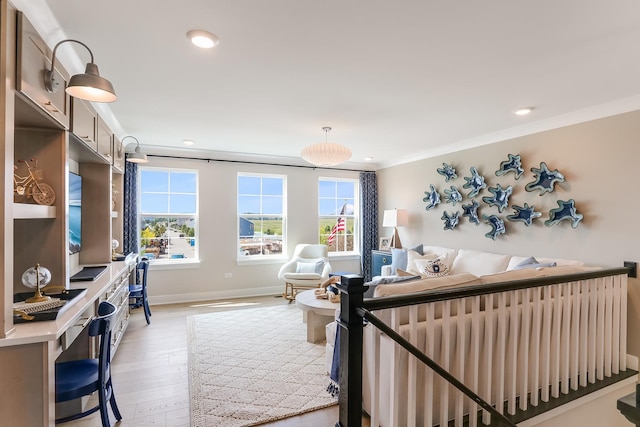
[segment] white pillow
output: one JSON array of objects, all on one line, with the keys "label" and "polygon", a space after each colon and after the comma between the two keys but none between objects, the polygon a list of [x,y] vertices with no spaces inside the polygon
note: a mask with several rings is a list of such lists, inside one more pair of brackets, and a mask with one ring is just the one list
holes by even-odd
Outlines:
[{"label": "white pillow", "polygon": [[297,262],[296,273],[312,273],[321,274],[323,270],[324,266],[324,261],[318,261],[316,262]]},{"label": "white pillow", "polygon": [[440,277],[445,276],[449,274],[449,270],[448,266],[444,263],[440,257],[432,260],[419,259],[415,261],[416,267],[421,277],[425,278],[436,277]]}]

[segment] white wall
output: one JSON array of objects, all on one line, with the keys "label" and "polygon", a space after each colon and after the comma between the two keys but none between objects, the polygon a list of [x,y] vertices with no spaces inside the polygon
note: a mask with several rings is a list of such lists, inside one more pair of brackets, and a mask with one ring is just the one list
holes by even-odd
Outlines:
[{"label": "white wall", "polygon": [[[187,268],[158,266],[151,265],[149,276],[149,297],[152,304],[202,300],[257,295],[280,295],[284,290],[284,284],[278,280],[277,273],[284,260],[266,264],[239,265],[236,261],[237,244],[236,194],[237,172],[282,174],[287,176],[288,213],[288,256],[292,254],[295,245],[299,243],[316,243],[318,238],[317,207],[318,177],[337,177],[358,179],[359,172],[327,170],[220,162],[209,162],[197,160],[168,159],[150,156],[149,166],[196,169],[199,173],[200,207],[200,218],[199,235],[201,264]],[[360,273],[360,259],[343,260],[331,258],[332,270]],[[231,273],[233,278],[224,278],[225,273]]]},{"label": "white wall", "polygon": [[[624,261],[640,261],[640,243],[638,229],[640,209],[640,185],[638,161],[640,157],[640,111],[637,111],[504,141],[499,143],[385,169],[378,171],[379,209],[406,208],[409,212],[410,227],[398,229],[404,247],[420,243],[458,248],[466,248],[527,256],[543,256],[582,260],[590,264],[604,266],[622,266]],[[485,176],[488,186],[511,184],[515,189],[509,204],[521,205],[526,202],[544,215],[527,228],[524,224],[506,221],[507,233],[494,241],[484,236],[491,228],[483,222],[478,227],[463,217],[457,229],[445,231],[441,217],[444,211],[463,211],[459,204],[455,206],[443,202],[430,212],[425,210],[426,203],[422,200],[430,184],[435,184],[441,194],[450,185],[456,185],[464,196],[463,203],[467,203],[468,189],[461,188],[473,165]],[[523,190],[525,185],[533,180],[532,167],[538,167],[544,160],[551,170],[557,169],[566,176],[566,182],[556,186],[556,191],[543,196]],[[640,330],[640,294],[638,279],[629,279],[629,349],[631,354],[640,355],[640,339],[635,337],[635,331]],[[577,211],[585,217],[575,230],[567,221],[549,228],[543,225],[550,209],[557,207],[556,200],[575,199]],[[494,173],[510,154],[521,154],[525,173],[517,182],[512,173],[498,178]],[[444,162],[453,165],[459,178],[445,185],[444,178],[435,171]],[[485,204],[477,197],[480,207],[480,214],[498,214],[498,209]],[[504,217],[515,212],[510,208],[498,215]],[[390,229],[381,229],[381,235],[390,234]],[[490,195],[485,188],[481,195]]]}]

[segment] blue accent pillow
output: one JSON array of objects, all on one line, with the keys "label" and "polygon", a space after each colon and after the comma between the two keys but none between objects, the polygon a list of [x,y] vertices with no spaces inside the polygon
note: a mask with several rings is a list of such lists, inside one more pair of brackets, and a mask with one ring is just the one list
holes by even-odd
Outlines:
[{"label": "blue accent pillow", "polygon": [[534,257],[530,257],[526,259],[517,264],[513,269],[513,270],[517,270],[529,268],[548,267],[554,267],[558,264],[556,262],[546,263],[539,263]]},{"label": "blue accent pillow", "polygon": [[396,269],[407,270],[408,257],[407,253],[409,249],[418,252],[422,256],[424,255],[423,250],[423,244],[420,244],[410,248],[392,248],[391,251],[392,255],[391,272],[392,275],[396,275]]}]

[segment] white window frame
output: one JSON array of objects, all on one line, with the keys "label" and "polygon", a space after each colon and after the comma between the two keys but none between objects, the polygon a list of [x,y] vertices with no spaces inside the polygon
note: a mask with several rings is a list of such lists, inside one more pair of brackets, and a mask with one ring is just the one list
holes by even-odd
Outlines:
[{"label": "white window frame", "polygon": [[[194,218],[194,237],[195,241],[194,248],[194,256],[191,258],[155,258],[148,261],[155,266],[168,265],[177,265],[196,264],[200,262],[199,251],[200,244],[199,231],[199,225],[200,221],[199,216],[200,197],[199,182],[199,171],[195,169],[168,167],[139,166],[137,174],[138,185],[137,186],[137,198],[138,202],[137,211],[137,232],[140,248],[138,252],[142,253],[141,219],[145,217],[160,217],[183,218]],[[191,173],[195,175],[196,179],[196,210],[195,214],[179,214],[163,212],[152,213],[142,212],[142,172],[149,171],[173,173]]]},{"label": "white window frame", "polygon": [[338,211],[337,215],[320,215],[320,202],[321,198],[319,188],[321,181],[346,182],[352,183],[354,186],[354,210],[353,215],[346,215],[350,218],[353,218],[353,250],[349,251],[329,251],[329,257],[343,257],[360,256],[361,227],[360,224],[360,184],[358,179],[348,178],[325,177],[319,177],[317,184],[318,191],[317,195],[318,201],[318,215],[317,219],[318,235],[318,242],[321,243],[321,237],[323,235],[320,222],[322,218],[335,218],[335,224],[341,216]]},{"label": "white window frame", "polygon": [[[238,172],[236,180],[236,258],[238,263],[263,263],[281,262],[283,258],[286,258],[287,250],[287,180],[287,175],[280,174],[262,173]],[[242,249],[239,236],[240,222],[242,217],[249,216],[276,216],[271,214],[267,215],[261,213],[257,214],[241,214],[239,211],[239,197],[241,196],[238,184],[240,177],[278,178],[282,180],[282,224],[281,247],[281,252],[274,254],[265,254],[261,253],[255,254],[248,254]],[[260,192],[260,197],[264,196]]]}]

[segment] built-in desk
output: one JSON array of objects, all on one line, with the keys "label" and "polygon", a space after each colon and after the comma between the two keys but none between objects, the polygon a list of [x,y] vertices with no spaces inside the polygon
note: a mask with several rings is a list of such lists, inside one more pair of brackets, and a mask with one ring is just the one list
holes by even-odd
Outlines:
[{"label": "built-in desk", "polygon": [[[3,425],[18,426],[54,426],[55,414],[55,361],[62,355],[67,356],[63,351],[70,347],[77,336],[84,337],[81,332],[95,312],[99,302],[106,300],[113,302],[119,308],[117,320],[112,333],[113,352],[125,329],[129,314],[128,301],[128,291],[129,275],[135,270],[136,258],[131,256],[127,261],[112,262],[101,276],[94,281],[78,282],[71,283],[71,288],[87,288],[87,293],[73,300],[73,305],[60,314],[56,320],[17,324],[13,332],[0,341],[0,411]],[[81,351],[86,352],[82,357],[89,357],[92,347],[87,339],[83,343],[78,340],[74,344],[74,352]]]}]

